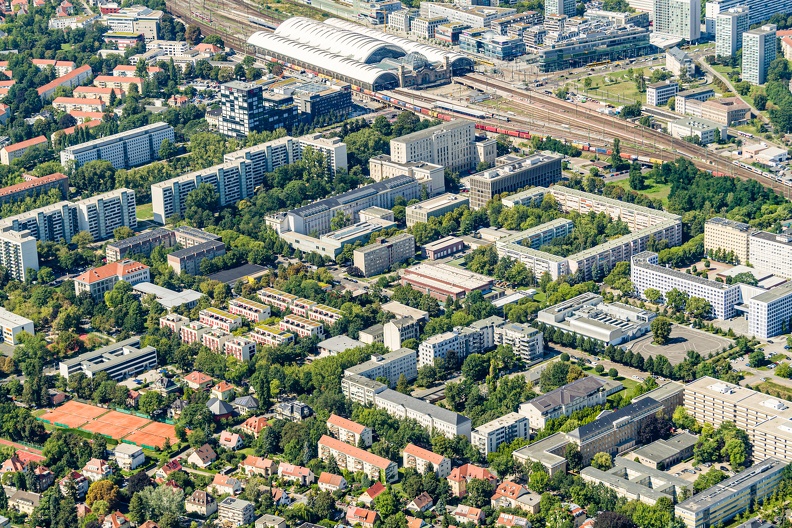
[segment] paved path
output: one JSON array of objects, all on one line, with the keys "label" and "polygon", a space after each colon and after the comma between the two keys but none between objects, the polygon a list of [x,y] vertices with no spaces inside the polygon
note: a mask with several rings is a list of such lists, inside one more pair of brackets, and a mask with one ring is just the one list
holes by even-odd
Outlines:
[{"label": "paved path", "polygon": [[[702,58],[698,57],[697,61],[703,69],[723,82],[729,90],[733,92],[738,98],[746,104],[749,104],[743,100],[727,77],[718,72]],[[755,115],[766,124],[769,124],[769,119],[760,113],[755,107],[748,105],[750,108],[752,113]]]},{"label": "paved path", "polygon": [[0,438],[0,445],[12,446],[22,451],[32,453],[38,455],[42,455],[42,451],[38,449],[26,446],[15,442]]}]

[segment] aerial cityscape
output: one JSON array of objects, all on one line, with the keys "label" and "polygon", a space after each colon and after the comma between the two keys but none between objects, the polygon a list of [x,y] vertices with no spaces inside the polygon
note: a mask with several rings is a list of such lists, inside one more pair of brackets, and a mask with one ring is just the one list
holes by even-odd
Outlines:
[{"label": "aerial cityscape", "polygon": [[4,0],[0,12],[0,528],[792,528],[792,4],[792,0],[45,0]]}]

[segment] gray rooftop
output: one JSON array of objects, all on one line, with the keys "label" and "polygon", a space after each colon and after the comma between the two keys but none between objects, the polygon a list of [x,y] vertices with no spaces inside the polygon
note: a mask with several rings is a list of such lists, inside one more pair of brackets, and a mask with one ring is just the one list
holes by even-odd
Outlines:
[{"label": "gray rooftop", "polygon": [[141,234],[111,243],[108,245],[119,249],[126,248],[139,243],[143,242],[163,236],[167,236],[170,230],[162,228],[157,228]]},{"label": "gray rooftop", "polygon": [[169,256],[173,256],[175,258],[186,258],[206,250],[211,249],[217,250],[224,249],[225,245],[221,241],[215,240],[208,240],[210,241],[203,242],[199,244],[170,253]]},{"label": "gray rooftop", "polygon": [[650,270],[654,272],[660,273],[682,280],[698,284],[709,288],[721,290],[727,290],[736,286],[710,280],[694,275],[685,273],[680,271],[655,264],[651,264],[645,260],[646,256],[655,254],[651,252],[645,251],[632,256],[632,265],[638,267]]},{"label": "gray rooftop", "polygon": [[771,289],[752,298],[750,302],[756,302],[769,303],[792,294],[792,283],[787,283]]},{"label": "gray rooftop", "polygon": [[436,132],[443,132],[463,127],[474,126],[474,122],[463,119],[454,119],[454,120],[432,127],[396,138],[391,141],[400,142],[409,142],[432,137]]},{"label": "gray rooftop", "polygon": [[680,453],[696,444],[698,440],[698,436],[683,432],[666,440],[661,439],[644,446],[631,453],[630,456],[634,455],[642,457],[657,463],[661,462]]},{"label": "gray rooftop", "polygon": [[725,218],[719,217],[713,217],[706,221],[707,224],[720,225],[718,226],[727,227],[741,231],[747,232],[756,230],[748,224],[731,220]]},{"label": "gray rooftop", "polygon": [[651,398],[646,398],[605,415],[568,433],[568,436],[578,439],[582,442],[607,430],[617,428],[624,420],[631,421],[638,416],[654,410],[658,410],[663,406]]},{"label": "gray rooftop", "polygon": [[370,360],[344,370],[346,374],[358,375],[366,372],[379,365],[388,363],[402,358],[408,356],[416,357],[417,362],[417,355],[416,351],[408,348],[400,348],[395,351],[382,355],[373,355]]},{"label": "gray rooftop", "polygon": [[394,189],[417,182],[414,178],[404,175],[399,175],[392,178],[387,179],[367,185],[362,186],[358,188],[341,194],[316,201],[308,205],[291,210],[288,213],[304,217],[311,216],[327,210],[331,210],[342,205],[359,200],[367,196],[375,195],[390,189]]},{"label": "gray rooftop", "polygon": [[394,404],[400,405],[404,407],[425,415],[431,416],[436,419],[450,424],[459,425],[470,421],[470,419],[455,412],[428,403],[422,400],[401,393],[390,389],[386,389],[378,394],[377,397]]},{"label": "gray rooftop", "polygon": [[686,488],[692,487],[692,483],[666,472],[643,465],[628,458],[617,457],[614,461],[614,467],[607,471],[602,471],[593,467],[586,467],[580,472],[585,481],[594,481],[604,484],[610,488],[624,491],[632,498],[639,500],[646,498],[650,504],[664,497],[674,500],[676,493]]},{"label": "gray rooftop", "polygon": [[227,497],[222,501],[220,502],[219,506],[236,510],[240,511],[244,510],[248,506],[253,507],[252,503],[241,499],[231,497]]},{"label": "gray rooftop", "polygon": [[325,340],[317,344],[317,347],[327,349],[337,353],[345,351],[345,350],[363,346],[365,345],[361,342],[344,335],[338,335]]},{"label": "gray rooftop", "polygon": [[569,404],[582,398],[584,398],[600,390],[604,385],[599,379],[591,376],[587,376],[528,401],[527,404],[531,404],[543,413],[562,405]]}]

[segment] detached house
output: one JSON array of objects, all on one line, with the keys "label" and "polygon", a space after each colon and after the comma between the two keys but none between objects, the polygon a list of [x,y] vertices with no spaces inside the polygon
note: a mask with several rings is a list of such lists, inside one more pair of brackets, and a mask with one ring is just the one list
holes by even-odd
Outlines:
[{"label": "detached house", "polygon": [[218,495],[236,495],[242,492],[242,483],[236,478],[226,475],[216,474],[212,482],[208,488],[208,490]]},{"label": "detached house", "polygon": [[433,506],[433,499],[427,492],[423,492],[416,497],[407,505],[407,509],[416,512],[424,512],[430,510]]},{"label": "detached house", "polygon": [[74,487],[77,497],[84,497],[87,493],[90,483],[87,478],[77,471],[71,471],[67,476],[60,480],[59,487],[63,495],[67,495],[70,485]]},{"label": "detached house", "polygon": [[87,478],[93,482],[109,477],[112,473],[112,469],[107,462],[96,458],[93,458],[88,461],[82,470],[82,474]]},{"label": "detached house", "polygon": [[249,476],[256,475],[260,475],[267,478],[277,474],[278,463],[275,461],[265,458],[249,455],[242,463],[242,468],[245,474]]},{"label": "detached house", "polygon": [[244,423],[238,427],[243,432],[257,438],[261,432],[265,427],[269,426],[267,419],[263,416],[255,416],[247,419]]},{"label": "detached house", "polygon": [[346,521],[351,526],[359,524],[364,528],[373,528],[378,514],[374,511],[353,506],[347,510]]},{"label": "detached house", "polygon": [[278,468],[278,476],[289,481],[296,482],[303,486],[311,485],[315,480],[315,476],[311,470],[305,467],[293,465],[294,464],[281,463]]},{"label": "detached house", "polygon": [[217,503],[213,496],[207,492],[202,490],[197,490],[185,500],[185,511],[188,513],[196,513],[204,517],[207,517],[213,514],[217,511]]},{"label": "detached house", "polygon": [[323,491],[334,492],[340,490],[345,490],[347,487],[347,482],[343,476],[338,475],[326,472],[322,472],[318,480],[318,486]]},{"label": "detached house", "polygon": [[460,505],[450,514],[460,523],[470,522],[477,525],[484,520],[484,515],[481,509],[465,505]]},{"label": "detached house", "polygon": [[446,480],[449,482],[451,494],[456,497],[464,497],[467,493],[466,488],[467,482],[473,479],[487,480],[494,485],[498,482],[496,476],[486,469],[472,464],[466,464],[452,470]]},{"label": "detached house", "polygon": [[204,468],[212,464],[217,458],[215,451],[207,444],[205,444],[197,449],[188,457],[187,462],[199,467]]},{"label": "detached house", "polygon": [[528,489],[526,487],[511,481],[503,481],[496,489],[494,494],[491,499],[491,504],[493,508],[515,508],[520,507],[518,503],[518,498],[528,493]]}]

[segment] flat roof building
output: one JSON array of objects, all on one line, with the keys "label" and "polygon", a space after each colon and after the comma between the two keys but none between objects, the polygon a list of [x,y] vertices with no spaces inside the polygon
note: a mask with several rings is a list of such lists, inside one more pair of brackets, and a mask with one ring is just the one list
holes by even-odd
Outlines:
[{"label": "flat roof building", "polygon": [[133,337],[81,355],[75,358],[59,362],[59,369],[60,375],[67,379],[72,375],[79,372],[90,378],[101,372],[106,372],[113,381],[121,381],[141,372],[155,368],[157,364],[157,350],[150,346],[139,348],[140,342],[140,337]]},{"label": "flat roof building", "polygon": [[445,301],[450,296],[454,299],[463,299],[469,293],[477,290],[486,293],[491,289],[494,280],[489,277],[444,264],[435,265],[419,264],[400,272],[402,286],[410,284],[413,288],[430,295],[439,300]]},{"label": "flat roof building", "polygon": [[374,407],[385,410],[390,415],[400,419],[414,419],[432,434],[441,434],[450,438],[460,435],[469,439],[471,434],[471,423],[470,419],[462,415],[444,408],[433,405],[421,400],[390,389],[386,389],[374,394]]},{"label": "flat roof building", "polygon": [[669,81],[648,84],[646,88],[647,100],[647,104],[657,106],[663,106],[667,104],[668,100],[675,96],[678,92],[679,87],[678,83]]},{"label": "flat roof building", "polygon": [[530,437],[529,418],[517,413],[513,412],[486,423],[472,430],[471,435],[471,442],[485,457],[490,453],[495,452],[502,443],[509,443],[519,438],[526,439]]},{"label": "flat roof building", "polygon": [[381,274],[391,270],[393,266],[415,257],[415,238],[410,234],[404,233],[393,237],[381,238],[369,245],[354,250],[353,255],[354,266],[362,271],[365,277]]},{"label": "flat roof building", "polygon": [[166,123],[160,122],[68,147],[60,153],[61,163],[64,167],[73,162],[75,169],[90,161],[99,160],[109,161],[117,169],[125,169],[150,162],[159,158],[159,151],[163,141],[168,140],[173,144],[175,140],[173,128]]},{"label": "flat roof building", "polygon": [[10,345],[16,345],[20,343],[16,336],[21,332],[25,332],[31,335],[35,334],[33,321],[18,315],[3,308],[0,308],[0,340]]},{"label": "flat roof building", "polygon": [[529,186],[539,186],[546,187],[561,180],[561,157],[553,154],[534,154],[534,155],[488,169],[468,177],[467,181],[470,188],[470,207],[474,209],[482,208],[493,198],[499,194],[509,192],[514,192]]},{"label": "flat roof building", "polygon": [[666,469],[680,462],[693,456],[693,449],[698,441],[699,437],[685,432],[682,432],[666,440],[660,439],[647,445],[643,446],[629,454],[629,457],[637,458],[639,463],[660,470]]},{"label": "flat roof building", "polygon": [[674,476],[667,472],[646,466],[627,457],[617,457],[614,462],[614,467],[609,470],[605,471],[589,466],[583,469],[580,474],[585,482],[596,485],[601,484],[615,491],[618,496],[631,500],[637,500],[646,504],[653,505],[663,498],[670,499],[673,503],[681,496],[684,490],[692,489],[692,483],[679,477]]},{"label": "flat roof building", "polygon": [[401,348],[397,350],[383,355],[372,355],[371,359],[358,365],[349,368],[345,370],[345,375],[357,375],[374,380],[378,378],[386,378],[391,387],[395,387],[401,374],[406,377],[407,381],[411,381],[417,377],[417,351],[406,348]]},{"label": "flat roof building", "polygon": [[399,163],[417,162],[421,161],[443,166],[447,169],[457,171],[470,170],[482,161],[492,164],[495,160],[495,151],[493,143],[491,151],[487,151],[484,156],[480,156],[476,148],[475,122],[462,119],[455,119],[427,129],[411,133],[391,140],[390,144],[392,160]]},{"label": "flat roof building", "polygon": [[112,262],[123,259],[128,255],[134,255],[149,256],[155,247],[162,246],[166,248],[170,248],[176,244],[176,237],[173,231],[162,228],[157,228],[135,236],[111,243],[106,246],[106,252],[107,262]]},{"label": "flat roof building", "polygon": [[466,196],[447,193],[406,207],[406,224],[408,228],[420,222],[427,223],[429,218],[441,216],[460,207],[468,205],[468,200]]},{"label": "flat roof building", "polygon": [[196,306],[198,300],[204,295],[192,289],[186,289],[179,292],[148,282],[141,282],[132,287],[133,291],[143,296],[148,295],[154,295],[158,303],[164,308],[169,311],[180,306],[190,309]]},{"label": "flat roof building", "polygon": [[720,217],[713,217],[705,222],[704,231],[704,248],[707,252],[720,250],[727,254],[731,253],[736,263],[743,264],[749,261],[749,242],[752,234],[758,231],[745,223],[730,220]]}]

